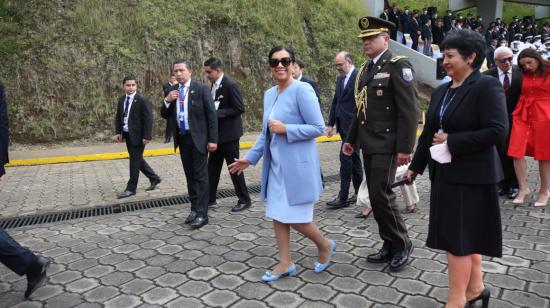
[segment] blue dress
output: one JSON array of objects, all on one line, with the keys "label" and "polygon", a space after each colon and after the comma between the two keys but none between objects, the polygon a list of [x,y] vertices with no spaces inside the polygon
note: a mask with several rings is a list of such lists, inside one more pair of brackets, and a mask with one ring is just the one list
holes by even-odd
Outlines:
[{"label": "blue dress", "polygon": [[[315,138],[323,134],[324,122],[315,92],[309,84],[299,81],[295,81],[282,92],[278,94],[276,86],[270,89],[264,94],[264,106],[263,129],[254,146],[247,154],[245,158],[255,165],[263,155],[264,163],[262,174],[262,187],[261,200],[267,200],[266,217],[284,223],[307,223],[312,222],[314,205],[319,199],[322,188],[319,155]],[[276,135],[270,134],[266,125],[271,118],[285,123],[287,135]]]}]

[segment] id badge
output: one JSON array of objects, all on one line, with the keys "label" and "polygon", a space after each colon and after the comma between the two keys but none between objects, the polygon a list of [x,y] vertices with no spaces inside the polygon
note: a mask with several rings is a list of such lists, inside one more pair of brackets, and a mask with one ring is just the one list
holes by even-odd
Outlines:
[{"label": "id badge", "polygon": [[381,89],[377,90],[376,94],[378,95],[376,96],[383,96],[383,91],[384,90]]},{"label": "id badge", "polygon": [[184,119],[184,114],[182,113],[180,113],[178,119],[179,122],[182,122]]}]

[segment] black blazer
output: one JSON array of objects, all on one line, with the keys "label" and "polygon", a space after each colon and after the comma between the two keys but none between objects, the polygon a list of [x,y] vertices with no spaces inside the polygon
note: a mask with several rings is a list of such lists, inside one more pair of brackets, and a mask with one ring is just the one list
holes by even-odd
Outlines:
[{"label": "black blazer", "polygon": [[345,88],[343,86],[343,81],[346,75],[337,77],[335,94],[333,98],[329,115],[329,126],[333,126],[337,123],[337,131],[347,134],[350,126],[354,108],[355,108],[355,101],[354,88],[358,70],[354,69],[351,74]]},{"label": "black blazer", "polygon": [[224,74],[219,87],[215,94],[215,100],[220,102],[217,112],[218,122],[218,142],[223,143],[239,139],[243,134],[242,118],[241,116],[244,112],[244,105],[239,86],[232,80]]},{"label": "black blazer", "polygon": [[[188,102],[188,118],[190,131],[194,144],[198,151],[204,154],[207,152],[207,143],[217,143],[218,137],[218,124],[216,112],[210,89],[207,85],[191,80]],[[174,149],[178,148],[178,141],[179,127],[177,121],[177,109],[176,107],[177,101],[171,102],[167,108],[163,100],[161,108],[161,116],[173,122]],[[178,90],[179,85],[175,85],[171,90]]]},{"label": "black blazer", "polygon": [[320,103],[320,99],[318,86],[316,82],[312,79],[306,76],[302,76],[300,80],[300,81],[308,83],[311,85]]},{"label": "black blazer", "polygon": [[[512,120],[512,114],[517,104],[521,94],[522,82],[523,78],[523,74],[520,69],[517,65],[512,65],[512,77],[510,85],[511,85],[510,90],[506,96],[507,113],[509,118],[510,124]],[[500,81],[498,74],[498,69],[496,66],[483,73],[496,78]]]},{"label": "black blazer", "polygon": [[5,98],[4,87],[0,81],[0,176],[4,175],[5,173],[4,165],[9,162],[8,150],[9,138],[9,134],[8,117],[6,97]]},{"label": "black blazer", "polygon": [[[128,128],[128,132],[131,144],[136,145],[142,145],[142,139],[152,140],[152,130],[153,116],[151,110],[151,103],[143,96],[139,93],[136,93],[133,100],[129,111]],[[119,98],[115,120],[115,129],[117,134],[122,134],[124,122],[124,107],[126,96],[125,94]]]},{"label": "black blazer", "polygon": [[[497,150],[495,145],[505,136],[508,128],[504,92],[499,81],[475,71],[465,80],[444,115],[443,120],[445,129],[448,134],[447,143],[452,156],[452,163],[442,164],[440,176],[449,182],[460,184],[491,184],[498,183],[503,177],[501,165]],[[431,159],[429,149],[432,145],[432,138],[439,128],[439,113],[441,101],[451,83],[449,82],[440,86],[433,92],[426,118],[424,129],[419,139],[417,148],[409,169],[421,175],[428,164],[430,171],[430,178],[433,182],[433,172],[436,162]]]}]

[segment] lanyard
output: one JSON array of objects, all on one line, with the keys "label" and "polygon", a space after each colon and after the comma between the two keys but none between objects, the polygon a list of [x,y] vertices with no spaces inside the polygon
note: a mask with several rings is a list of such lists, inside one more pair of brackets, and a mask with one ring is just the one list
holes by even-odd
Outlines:
[{"label": "lanyard", "polygon": [[[179,95],[180,113],[183,113],[184,111],[184,102],[186,97],[189,92],[189,88],[191,87],[187,87],[187,88],[184,92],[183,98],[181,98],[181,94]],[[186,87],[184,86],[183,86],[184,88]]]},{"label": "lanyard", "polygon": [[458,89],[447,101],[447,99],[449,92],[449,87],[446,91],[442,101],[439,113],[439,117],[440,127],[441,130],[444,130],[443,123],[443,117],[448,108],[454,99],[458,91]]}]

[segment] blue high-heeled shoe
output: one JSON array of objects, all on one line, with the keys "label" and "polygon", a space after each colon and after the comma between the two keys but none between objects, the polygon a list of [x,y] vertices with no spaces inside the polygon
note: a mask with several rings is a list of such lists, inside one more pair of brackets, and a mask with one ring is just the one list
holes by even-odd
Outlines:
[{"label": "blue high-heeled shoe", "polygon": [[266,272],[261,278],[262,281],[266,282],[270,282],[278,280],[286,276],[295,276],[297,273],[297,269],[295,263],[291,264],[286,272],[276,275],[269,271]]},{"label": "blue high-heeled shoe", "polygon": [[320,273],[330,266],[332,256],[336,248],[336,243],[332,240],[330,240],[330,252],[328,260],[324,263],[320,263],[317,261],[314,262],[314,272],[316,273]]}]

